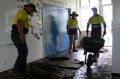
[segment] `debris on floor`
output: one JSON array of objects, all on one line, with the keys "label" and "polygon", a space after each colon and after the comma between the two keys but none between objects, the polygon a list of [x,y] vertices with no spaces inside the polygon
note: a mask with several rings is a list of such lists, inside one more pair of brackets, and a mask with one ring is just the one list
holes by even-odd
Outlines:
[{"label": "debris on floor", "polygon": [[57,67],[50,64],[45,63],[41,62],[35,62],[37,63],[32,63],[30,66],[30,76],[31,74],[32,78],[41,79],[73,79],[74,74],[75,76],[75,71],[74,70],[70,70],[62,68]]}]

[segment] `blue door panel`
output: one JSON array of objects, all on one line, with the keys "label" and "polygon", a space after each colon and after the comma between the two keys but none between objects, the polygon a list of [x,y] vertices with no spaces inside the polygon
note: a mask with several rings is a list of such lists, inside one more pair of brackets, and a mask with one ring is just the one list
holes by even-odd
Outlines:
[{"label": "blue door panel", "polygon": [[69,41],[68,36],[66,31],[66,27],[68,16],[68,9],[55,6],[48,5],[44,5],[43,8],[43,26],[44,40],[45,56],[46,57],[56,54],[64,50],[67,50],[69,46]]}]

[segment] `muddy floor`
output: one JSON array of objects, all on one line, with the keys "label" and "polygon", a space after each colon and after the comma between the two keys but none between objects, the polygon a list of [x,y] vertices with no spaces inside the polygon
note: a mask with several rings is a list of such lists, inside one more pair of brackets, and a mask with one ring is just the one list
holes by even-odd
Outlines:
[{"label": "muddy floor", "polygon": [[87,69],[86,65],[83,66],[79,68],[75,74],[74,79],[112,79],[111,74],[112,59],[112,50],[109,46],[109,48],[105,48],[105,52],[101,53],[100,54],[100,58],[99,56],[98,62],[94,63],[93,64],[90,69]]},{"label": "muddy floor", "polygon": [[[51,67],[58,66],[56,67],[60,68],[60,73],[63,73],[61,74],[55,75],[53,74],[54,76],[50,76],[49,78],[43,78],[45,79],[69,79],[69,75],[70,77],[70,79],[113,79],[111,76],[111,72],[112,60],[112,47],[105,47],[105,48],[101,50],[104,52],[100,53],[100,55],[98,60],[95,64],[94,62],[93,65],[89,68],[88,69],[85,63],[84,64],[85,55],[83,54],[84,52],[84,50],[80,48],[77,49],[80,51],[76,52],[68,53],[69,52],[64,52],[56,56],[53,56],[53,58],[43,60],[43,62],[46,62],[44,63],[55,65]],[[0,75],[0,79],[12,79],[10,78],[9,78],[11,74],[11,72],[5,72],[7,73],[3,73]],[[30,70],[28,70],[29,74],[28,72],[28,77],[25,79],[44,79],[42,78],[36,78],[33,76],[31,76]],[[61,78],[65,76],[68,76],[68,78]],[[53,73],[52,72],[53,71],[49,72],[49,73]],[[58,78],[55,78],[53,77],[55,76]],[[44,67],[40,65],[42,68]],[[38,70],[39,70],[38,68],[35,72]],[[59,78],[57,76],[60,75],[59,76]],[[47,69],[49,66],[48,64],[48,66]],[[39,62],[38,60],[37,62]],[[113,78],[115,79],[117,78]],[[120,79],[119,77],[118,79]],[[59,72],[59,69],[58,70]]]}]

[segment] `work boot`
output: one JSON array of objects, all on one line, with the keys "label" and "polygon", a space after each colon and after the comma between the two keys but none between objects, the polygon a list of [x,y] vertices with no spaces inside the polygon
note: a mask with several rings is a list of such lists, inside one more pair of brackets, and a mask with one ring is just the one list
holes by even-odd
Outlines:
[{"label": "work boot", "polygon": [[78,50],[74,49],[73,48],[73,52],[78,52]]},{"label": "work boot", "polygon": [[72,53],[72,47],[69,47],[69,53]]},{"label": "work boot", "polygon": [[69,50],[69,53],[72,53],[72,50]]}]

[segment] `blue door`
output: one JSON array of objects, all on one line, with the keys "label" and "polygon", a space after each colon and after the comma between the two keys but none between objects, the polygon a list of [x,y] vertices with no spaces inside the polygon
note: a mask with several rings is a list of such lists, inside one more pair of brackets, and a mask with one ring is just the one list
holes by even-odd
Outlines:
[{"label": "blue door", "polygon": [[44,43],[45,53],[45,57],[51,56],[52,55],[57,54],[62,51],[67,50],[69,47],[69,41],[66,29],[66,26],[68,18],[68,9],[60,7],[47,5],[44,5],[43,8],[43,28],[44,32],[43,30],[44,36]]}]

